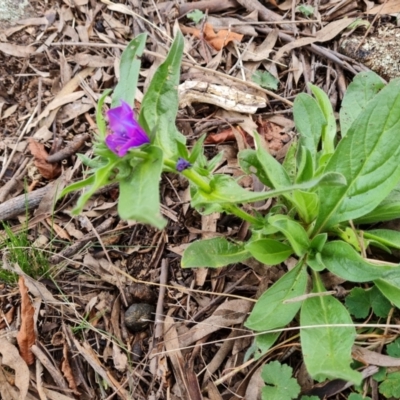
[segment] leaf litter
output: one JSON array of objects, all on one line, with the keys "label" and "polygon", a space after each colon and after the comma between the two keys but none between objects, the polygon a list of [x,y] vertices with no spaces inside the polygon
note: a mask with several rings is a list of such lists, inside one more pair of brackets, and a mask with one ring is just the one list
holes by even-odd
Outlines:
[{"label": "leaf litter", "polygon": [[[121,53],[129,39],[145,31],[151,36],[142,58],[142,75],[138,88],[144,90],[155,65],[161,61],[170,43],[176,16],[185,37],[187,51],[182,71],[181,109],[177,123],[191,144],[203,133],[207,134],[207,157],[223,153],[218,172],[240,176],[237,151],[254,146],[251,135],[254,129],[260,132],[269,151],[281,160],[294,134],[290,106],[296,94],[308,90],[307,83],[314,83],[327,92],[334,107],[338,105],[354,73],[380,67],[339,46],[339,40],[349,32],[348,26],[365,11],[383,15],[374,28],[380,33],[398,6],[398,1],[389,1],[380,9],[350,1],[345,4],[329,1],[316,7],[308,18],[296,11],[291,2],[266,3],[255,0],[212,0],[175,3],[50,0],[32,2],[33,13],[14,24],[0,25],[0,106],[3,128],[0,134],[0,220],[6,221],[15,233],[27,230],[33,245],[39,237],[45,238],[41,249],[52,265],[47,276],[30,276],[8,261],[10,249],[1,248],[4,269],[20,276],[20,289],[0,277],[0,389],[2,398],[83,398],[160,399],[170,395],[172,399],[229,398],[257,399],[264,383],[254,378],[263,360],[246,362],[245,354],[253,336],[242,324],[261,285],[271,285],[279,276],[282,266],[273,270],[251,261],[217,270],[188,271],[180,268],[180,250],[199,237],[246,237],[246,225],[218,213],[209,219],[202,218],[186,206],[190,196],[186,182],[176,177],[165,177],[163,183],[163,214],[170,219],[167,228],[161,233],[134,222],[122,222],[117,219],[115,186],[100,192],[87,205],[80,218],[71,218],[73,199],[54,205],[54,181],[60,174],[65,181],[78,179],[84,167],[77,151],[89,158],[92,152],[90,138],[95,132],[95,105],[103,91],[116,86]],[[157,305],[157,322],[141,332],[130,334],[123,321],[124,311],[132,304],[144,300],[153,306]],[[287,331],[267,354],[269,359],[283,361],[301,370],[302,362],[294,334]],[[354,347],[352,356],[364,364],[389,366],[398,365],[394,358],[363,347]],[[396,332],[378,331],[375,335],[362,337],[371,346],[395,340]],[[243,99],[251,99],[252,110],[223,107],[232,95],[240,105]],[[255,72],[264,79],[272,77],[273,86],[263,88],[250,79]],[[192,82],[206,83],[205,87],[185,99]],[[263,184],[242,180],[243,186],[264,191]],[[366,28],[361,23],[354,36],[361,42]],[[27,369],[30,364],[37,373],[44,369],[48,372],[39,379]],[[367,41],[378,37],[372,29]],[[195,12],[193,20],[184,16],[190,12]],[[331,391],[336,393],[346,390],[345,386]],[[158,324],[163,328],[154,334]],[[135,100],[140,107],[139,94]]]}]

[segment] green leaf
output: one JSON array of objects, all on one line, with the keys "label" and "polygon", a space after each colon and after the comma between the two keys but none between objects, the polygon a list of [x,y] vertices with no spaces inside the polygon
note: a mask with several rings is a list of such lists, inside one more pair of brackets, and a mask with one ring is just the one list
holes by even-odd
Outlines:
[{"label": "green leaf", "polygon": [[315,225],[315,233],[341,222],[361,217],[377,207],[397,184],[400,178],[400,169],[398,161],[400,153],[400,137],[397,133],[400,128],[400,80],[396,79],[391,82],[370,101],[351,126],[346,135],[340,142],[336,150],[325,168],[325,172],[334,171],[343,174],[347,182],[346,186],[333,191],[326,187],[319,189],[320,201],[320,214]]},{"label": "green leaf", "polygon": [[191,164],[194,164],[197,160],[200,154],[203,154],[204,149],[203,146],[204,140],[205,142],[206,135],[204,134],[199,138],[193,147],[188,160]]},{"label": "green leaf", "polygon": [[205,15],[201,10],[196,9],[186,14],[187,19],[188,18],[197,24],[198,23],[203,19]]},{"label": "green leaf", "polygon": [[320,397],[316,396],[303,396],[302,395],[301,400],[320,400]]},{"label": "green leaf", "polygon": [[294,139],[291,143],[284,160],[282,164],[282,165],[286,172],[292,184],[295,180],[297,168],[297,162],[296,155],[298,147],[299,142]]},{"label": "green leaf", "polygon": [[310,248],[316,251],[317,252],[321,252],[326,242],[328,237],[327,233],[321,233],[323,234],[319,234],[312,239],[311,241]]},{"label": "green leaf", "polygon": [[375,209],[363,216],[354,220],[358,224],[368,224],[378,222],[389,221],[395,219],[400,218],[400,185],[397,185],[390,193]]},{"label": "green leaf", "polygon": [[349,312],[357,318],[361,319],[362,318],[366,318],[368,315],[371,307],[369,294],[361,288],[356,287],[351,290],[349,294],[345,299],[345,303],[347,308]]},{"label": "green leaf", "polygon": [[296,7],[296,11],[301,13],[306,17],[308,17],[314,14],[314,7],[310,6],[312,5],[306,5],[302,4]]},{"label": "green leaf", "polygon": [[380,393],[387,398],[392,398],[399,399],[400,397],[400,372],[394,372],[388,374],[386,379],[379,385],[379,393]]},{"label": "green leaf", "polygon": [[191,243],[185,250],[182,260],[182,268],[188,268],[205,267],[216,268],[223,267],[227,265],[244,261],[250,257],[250,253],[247,251],[242,243],[234,243],[220,237],[209,239],[201,240]]},{"label": "green leaf", "polygon": [[360,394],[356,393],[351,393],[348,398],[348,400],[371,400],[371,398],[367,396],[368,397],[364,397]]},{"label": "green leaf", "polygon": [[[331,296],[320,296],[307,298],[303,303],[300,316],[300,323],[302,327],[306,326],[311,328],[301,329],[300,334],[303,357],[307,370],[313,379],[320,381],[327,379],[342,379],[360,384],[363,376],[350,368],[351,361],[351,352],[356,336],[356,331],[351,318],[345,307],[338,300]],[[324,292],[325,289],[317,276],[314,285],[314,292]],[[335,324],[347,324],[351,326],[339,327],[329,326]]]},{"label": "green leaf", "polygon": [[392,307],[390,303],[382,294],[377,287],[374,286],[374,287],[367,291],[370,299],[370,303],[372,308],[375,315],[382,318],[387,318]]},{"label": "green leaf", "polygon": [[257,70],[259,71],[254,72],[251,78],[252,81],[257,84],[264,88],[272,90],[277,90],[278,88],[279,80],[269,72],[267,71],[261,71]]},{"label": "green leaf", "polygon": [[310,150],[303,146],[300,146],[298,154],[299,158],[298,163],[298,169],[296,179],[296,183],[300,183],[312,179],[314,176],[314,164],[313,155]]},{"label": "green leaf", "polygon": [[327,243],[326,243],[321,254],[323,263],[329,271],[342,278],[352,282],[365,282],[390,276],[393,278],[400,276],[400,266],[382,265],[376,265],[368,262],[361,257],[359,253],[356,252],[352,246],[342,241],[332,241]]},{"label": "green leaf", "polygon": [[114,90],[111,106],[116,107],[120,105],[121,99],[127,103],[133,108],[141,62],[137,57],[141,57],[146,44],[147,34],[143,32],[131,41],[123,52],[121,57],[120,66],[120,78],[118,83]]},{"label": "green leaf", "polygon": [[271,332],[273,333],[260,334],[255,337],[255,344],[259,350],[258,353],[255,353],[254,357],[257,361],[259,359],[268,352],[268,351],[274,344],[279,337],[281,333],[282,332]]},{"label": "green leaf", "polygon": [[375,284],[382,294],[398,308],[400,308],[400,278],[394,278],[390,279],[378,279],[374,281]]},{"label": "green leaf", "polygon": [[258,300],[245,324],[247,328],[257,331],[264,331],[282,327],[290,323],[297,313],[301,305],[301,301],[284,303],[287,300],[295,298],[304,294],[306,290],[307,278],[306,268],[299,264],[299,265],[287,273],[271,286]]},{"label": "green leaf", "polygon": [[245,246],[246,250],[248,250],[254,258],[263,263],[267,265],[276,265],[286,260],[293,252],[291,247],[276,240],[270,239],[261,239],[256,241],[248,242]]},{"label": "green leaf", "polygon": [[107,132],[105,119],[103,113],[103,105],[106,98],[110,93],[112,89],[106,89],[103,93],[101,97],[99,99],[96,109],[96,122],[99,133],[99,136],[100,140],[104,140],[105,137]]},{"label": "green leaf", "polygon": [[309,149],[312,155],[316,155],[323,128],[326,126],[327,122],[321,109],[316,100],[308,94],[302,93],[296,96],[293,106],[293,113],[296,129],[300,135],[300,145],[304,146]]},{"label": "green leaf", "polygon": [[312,253],[307,256],[307,265],[315,271],[319,272],[320,271],[324,270],[326,268],[322,261],[321,253],[320,252],[316,252],[318,253],[312,254]]},{"label": "green leaf", "polygon": [[265,365],[262,370],[261,375],[262,378],[266,384],[266,386],[262,388],[262,400],[290,400],[298,397],[301,390],[300,386],[292,376],[293,371],[292,368],[285,364],[281,364],[277,361],[272,361]]},{"label": "green leaf", "polygon": [[276,215],[268,218],[268,223],[278,229],[287,238],[290,243],[292,247],[294,252],[300,257],[304,255],[310,247],[310,241],[308,237],[307,233],[303,227],[297,222],[293,220],[289,217],[284,215]]},{"label": "green leaf", "polygon": [[132,176],[120,180],[120,192],[118,204],[118,212],[121,218],[127,220],[135,220],[141,223],[149,224],[159,229],[163,229],[166,224],[166,220],[161,216],[160,209],[160,200],[159,185],[163,164],[163,153],[161,149],[155,146],[147,146],[146,152],[150,157],[137,165],[133,172]]},{"label": "green leaf", "polygon": [[344,137],[352,124],[358,116],[365,108],[368,103],[385,85],[380,77],[372,71],[368,72],[362,72],[356,75],[355,77],[348,87],[342,102],[340,113],[341,136]]},{"label": "green leaf", "polygon": [[319,209],[319,198],[317,194],[312,192],[307,192],[298,190],[292,193],[294,203],[301,219],[307,224],[310,224],[317,218]]},{"label": "green leaf", "polygon": [[364,231],[364,238],[368,239],[372,239],[388,247],[393,248],[400,249],[400,232],[392,230],[386,229],[375,229],[377,230]]},{"label": "green leaf", "polygon": [[335,148],[336,132],[336,122],[333,111],[331,103],[329,98],[325,92],[317,86],[310,84],[309,86],[315,97],[321,109],[327,123],[323,126],[322,131],[322,142],[323,154],[329,154],[333,153]]},{"label": "green leaf", "polygon": [[184,40],[179,29],[166,59],[159,67],[155,73],[151,82],[143,98],[139,120],[140,125],[148,132],[156,131],[154,143],[162,149],[166,158],[173,158],[177,153],[177,149],[176,140],[185,144],[185,137],[176,129],[175,122],[179,102],[177,88],[179,84],[180,70],[183,50]]},{"label": "green leaf", "polygon": [[397,338],[395,341],[387,345],[386,348],[387,354],[392,357],[400,358],[400,338]]}]

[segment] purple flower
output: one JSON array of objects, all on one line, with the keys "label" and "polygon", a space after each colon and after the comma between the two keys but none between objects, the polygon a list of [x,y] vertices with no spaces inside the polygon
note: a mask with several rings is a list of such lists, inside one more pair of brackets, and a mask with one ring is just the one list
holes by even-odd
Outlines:
[{"label": "purple flower", "polygon": [[150,140],[146,133],[136,120],[135,120],[133,111],[127,102],[121,101],[121,106],[110,109],[107,113],[108,123],[109,121],[109,127],[112,133],[107,136],[105,140],[107,146],[120,157],[125,156],[129,149],[137,147],[150,142]]},{"label": "purple flower", "polygon": [[176,164],[176,169],[178,172],[182,172],[182,171],[191,167],[192,165],[186,160],[182,158],[179,158]]}]

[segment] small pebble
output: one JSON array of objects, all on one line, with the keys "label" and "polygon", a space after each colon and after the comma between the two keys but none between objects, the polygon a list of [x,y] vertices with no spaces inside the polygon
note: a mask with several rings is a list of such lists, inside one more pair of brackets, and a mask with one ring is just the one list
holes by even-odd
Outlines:
[{"label": "small pebble", "polygon": [[135,303],[128,308],[125,313],[125,324],[128,329],[132,332],[137,332],[142,330],[146,328],[153,319],[154,319],[155,307],[149,304],[145,303]]}]

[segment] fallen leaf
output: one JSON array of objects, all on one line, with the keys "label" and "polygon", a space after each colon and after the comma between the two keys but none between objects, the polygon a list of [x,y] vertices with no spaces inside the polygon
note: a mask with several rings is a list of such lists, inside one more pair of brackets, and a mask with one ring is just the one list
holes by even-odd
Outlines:
[{"label": "fallen leaf", "polygon": [[0,51],[1,51],[6,54],[17,57],[27,57],[31,55],[35,50],[35,48],[27,46],[22,46],[9,43],[0,43]]},{"label": "fallen leaf", "polygon": [[[207,137],[204,143],[207,144],[219,144],[224,143],[230,141],[235,141],[236,139],[235,135],[232,128],[228,128],[218,133],[212,134]],[[246,135],[240,128],[239,131],[243,136],[244,139],[246,139]]]},{"label": "fallen leaf", "polygon": [[307,37],[299,39],[282,46],[276,54],[273,60],[278,61],[285,54],[296,48],[308,45],[317,42],[325,42],[331,40],[353,22],[357,18],[343,18],[343,19],[332,22],[327,25],[323,28],[317,32],[314,38]]},{"label": "fallen leaf", "polygon": [[379,4],[368,11],[367,10],[367,14],[377,14],[379,13],[380,15],[385,14],[396,14],[400,12],[400,0],[389,0],[383,4]]},{"label": "fallen leaf", "polygon": [[[0,374],[3,376],[1,365],[5,365],[11,368],[15,371],[15,385],[19,390],[19,397],[16,399],[25,399],[27,395],[29,386],[30,378],[29,368],[26,363],[21,357],[19,353],[17,348],[6,339],[4,338],[0,338]],[[0,378],[0,393],[4,399],[13,399],[13,397],[5,397],[4,391],[14,392],[13,388],[10,384],[8,388],[5,387],[6,383]]]},{"label": "fallen leaf", "polygon": [[188,27],[181,26],[182,32],[185,33],[191,34],[199,39],[203,37],[215,50],[219,51],[231,42],[237,40],[235,41],[241,42],[243,35],[229,31],[224,29],[219,30],[216,34],[211,24],[206,23],[203,32],[196,28]]},{"label": "fallen leaf", "polygon": [[18,281],[21,298],[21,324],[20,329],[17,335],[17,340],[21,356],[28,366],[34,364],[34,356],[31,350],[31,346],[35,344],[36,336],[35,338],[34,323],[34,309],[29,298],[28,291],[27,286],[26,288],[24,277],[20,276]]},{"label": "fallen leaf", "polygon": [[80,394],[70,365],[68,358],[68,348],[66,344],[64,342],[63,351],[63,358],[61,364],[61,370],[64,376],[68,383],[69,388],[73,391],[75,395],[79,396]]},{"label": "fallen leaf", "polygon": [[34,157],[34,163],[37,168],[42,176],[47,179],[53,179],[57,177],[61,174],[61,168],[59,164],[55,163],[51,163],[47,162],[48,153],[47,152],[44,145],[35,141],[35,140],[29,137],[29,149]]},{"label": "fallen leaf", "polygon": [[114,65],[114,60],[111,58],[105,58],[101,56],[96,56],[88,54],[78,53],[73,56],[73,61],[78,64],[82,66],[95,67],[93,68],[105,67],[109,67]]}]

